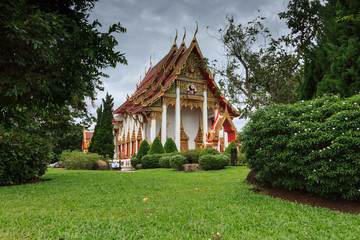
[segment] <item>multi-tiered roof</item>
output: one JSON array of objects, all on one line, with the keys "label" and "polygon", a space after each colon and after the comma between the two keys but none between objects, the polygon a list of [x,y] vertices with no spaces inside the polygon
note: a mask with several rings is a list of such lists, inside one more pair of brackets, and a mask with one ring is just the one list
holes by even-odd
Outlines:
[{"label": "multi-tiered roof", "polygon": [[[137,89],[131,97],[127,97],[127,100],[118,108],[114,112],[114,114],[120,114],[124,113],[135,114],[143,111],[161,98],[165,93],[173,84],[178,77],[182,69],[186,66],[186,62],[192,52],[194,53],[201,62],[203,57],[196,39],[196,31],[194,37],[189,47],[187,49],[184,42],[185,35],[179,48],[177,47],[176,38],[173,45],[167,55],[158,62],[154,67],[150,67],[145,76],[141,81]],[[228,109],[229,114],[234,117],[239,115],[235,109],[226,101],[224,96],[219,92],[213,76],[207,66],[203,66],[200,70],[202,73],[203,77],[208,83],[208,87],[212,93],[218,100],[219,104],[223,107]]]}]

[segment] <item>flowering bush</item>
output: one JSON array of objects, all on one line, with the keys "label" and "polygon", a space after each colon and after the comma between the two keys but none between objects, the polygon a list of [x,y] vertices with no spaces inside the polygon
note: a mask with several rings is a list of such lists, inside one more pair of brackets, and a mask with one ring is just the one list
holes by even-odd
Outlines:
[{"label": "flowering bush", "polygon": [[341,99],[336,96],[327,96],[309,101],[303,101],[293,105],[273,105],[259,110],[252,115],[243,132],[243,145],[249,167],[255,170],[257,179],[266,184],[276,186],[283,186],[289,189],[304,190],[320,194],[327,197],[351,199],[360,199],[360,94],[346,99]]}]

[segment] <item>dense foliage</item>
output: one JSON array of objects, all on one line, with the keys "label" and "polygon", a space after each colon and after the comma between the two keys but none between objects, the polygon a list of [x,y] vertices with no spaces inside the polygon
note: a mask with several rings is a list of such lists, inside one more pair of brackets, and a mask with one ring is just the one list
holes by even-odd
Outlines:
[{"label": "dense foliage", "polygon": [[214,170],[223,169],[227,166],[229,165],[229,156],[225,155],[214,155],[206,154],[208,155],[204,155],[199,158],[199,165],[205,170]]},{"label": "dense foliage", "polygon": [[147,155],[150,148],[149,144],[145,138],[141,143],[137,154],[137,157],[140,163],[141,163],[143,156]]},{"label": "dense foliage", "polygon": [[61,155],[61,160],[64,164],[67,170],[93,170],[95,164],[97,160],[104,160],[103,156],[100,155],[95,153],[85,153],[81,151],[71,151],[73,152],[68,151],[64,151]]},{"label": "dense foliage", "polygon": [[197,149],[191,149],[180,152],[180,154],[184,156],[187,159],[188,163],[198,163],[199,157],[206,154],[213,154],[211,155],[219,154],[219,151],[213,148],[199,148]]},{"label": "dense foliage", "polygon": [[159,164],[161,168],[168,168],[172,167],[170,165],[170,158],[173,156],[169,155],[162,155],[159,160]]},{"label": "dense foliage", "polygon": [[163,146],[161,142],[158,137],[156,137],[153,142],[148,153],[149,155],[156,154],[161,154],[165,153],[164,147]]},{"label": "dense foliage", "polygon": [[102,89],[100,78],[108,76],[101,71],[109,66],[114,67],[119,63],[126,64],[124,54],[114,50],[118,43],[112,34],[123,33],[127,30],[118,23],[110,26],[108,31],[103,33],[99,31],[101,25],[97,20],[90,22],[88,13],[94,6],[95,0],[55,1],[27,0],[23,1],[0,1],[0,35],[2,40],[0,44],[0,120],[8,126],[21,121],[28,117],[28,112],[35,112],[39,114],[58,111],[59,107],[70,106],[77,108],[79,102],[84,102],[85,96],[95,100],[96,89]]},{"label": "dense foliage", "polygon": [[144,168],[146,169],[151,168],[160,168],[159,160],[162,156],[162,154],[149,154],[142,157],[141,162],[142,163]]},{"label": "dense foliage", "polygon": [[183,165],[189,163],[185,157],[181,155],[175,155],[170,158],[170,164],[171,168],[178,169],[176,170],[181,170]]},{"label": "dense foliage", "polygon": [[134,155],[131,157],[130,163],[131,161],[131,166],[135,169],[137,164],[141,163],[140,162],[139,159],[138,159],[136,154],[132,154]]},{"label": "dense foliage", "polygon": [[102,104],[98,110],[98,118],[97,123],[88,151],[90,152],[97,153],[105,157],[112,159],[114,154],[114,149],[113,124],[112,122],[113,118],[113,97],[107,93],[105,99],[106,100],[102,99]]},{"label": "dense foliage", "polygon": [[45,172],[50,161],[51,157],[51,149],[49,144],[43,139],[33,134],[26,133],[19,130],[15,131],[5,131],[0,125],[0,185],[24,182],[40,178]]},{"label": "dense foliage", "polygon": [[280,13],[280,17],[286,19],[287,24],[291,31],[291,39],[295,48],[301,52],[304,62],[304,80],[301,86],[300,94],[300,98],[305,100],[320,96],[326,93],[340,94],[341,97],[348,97],[359,93],[360,89],[360,65],[359,61],[360,47],[360,36],[359,38],[360,25],[359,21],[340,21],[338,20],[359,14],[360,4],[359,0],[345,0],[341,1],[333,0],[329,0],[322,3],[318,0],[311,1],[307,0],[299,1],[293,0],[288,3],[288,12]]},{"label": "dense foliage", "polygon": [[164,149],[166,153],[169,153],[178,152],[177,146],[176,145],[172,138],[168,138],[165,143],[164,145]]},{"label": "dense foliage", "polygon": [[360,199],[360,130],[360,94],[344,100],[336,96],[327,96],[309,101],[303,101],[293,105],[275,105],[259,110],[252,115],[243,132],[243,146],[249,167],[255,170],[257,179],[263,183],[275,186],[283,186],[289,189],[300,189],[320,194],[327,197],[351,199]]},{"label": "dense foliage", "polygon": [[225,150],[224,153],[225,154],[226,154],[230,155],[231,153],[231,149],[234,148],[235,148],[238,153],[237,148],[235,141],[232,141]]}]

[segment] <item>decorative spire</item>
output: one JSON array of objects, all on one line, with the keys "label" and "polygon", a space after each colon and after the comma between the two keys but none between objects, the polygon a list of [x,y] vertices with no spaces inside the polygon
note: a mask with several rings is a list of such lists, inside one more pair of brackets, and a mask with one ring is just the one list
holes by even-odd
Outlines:
[{"label": "decorative spire", "polygon": [[196,35],[198,31],[198,23],[196,20],[196,30],[194,34],[193,41],[196,41]]},{"label": "decorative spire", "polygon": [[176,42],[178,35],[178,30],[176,28],[176,35],[174,41],[173,46],[176,46]]},{"label": "decorative spire", "polygon": [[129,95],[127,93],[126,99],[129,100]]},{"label": "decorative spire", "polygon": [[152,68],[152,67],[151,54],[150,57],[150,68]]},{"label": "decorative spire", "polygon": [[147,72],[146,70],[147,70],[145,65],[145,77]]},{"label": "decorative spire", "polygon": [[184,26],[184,34],[183,38],[182,43],[181,45],[185,45],[184,39],[186,38],[186,29]]},{"label": "decorative spire", "polygon": [[140,84],[142,80],[142,76],[140,74]]}]

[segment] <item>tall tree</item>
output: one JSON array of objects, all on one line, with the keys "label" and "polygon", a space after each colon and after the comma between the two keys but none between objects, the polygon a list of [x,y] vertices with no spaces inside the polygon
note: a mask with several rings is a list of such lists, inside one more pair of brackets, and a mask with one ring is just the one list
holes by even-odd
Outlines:
[{"label": "tall tree", "polygon": [[[359,64],[360,46],[359,40],[360,25],[360,21],[346,21],[347,17],[356,15],[359,11],[360,7],[360,2],[356,0],[329,0],[322,4],[317,0],[313,1],[307,0],[293,0],[289,2],[288,11],[284,13],[279,13],[281,17],[287,20],[288,27],[292,30],[291,40],[302,47],[304,64],[304,81],[301,87],[300,96],[301,99],[308,99],[328,93],[339,94],[344,97],[354,95],[360,91],[360,62]],[[300,41],[302,35],[306,41]]]},{"label": "tall tree", "polygon": [[76,101],[83,101],[86,96],[95,100],[95,92],[102,89],[100,78],[108,76],[100,70],[110,66],[115,67],[117,63],[126,64],[126,60],[123,53],[114,50],[118,43],[113,35],[115,33],[123,33],[127,30],[118,23],[111,26],[107,32],[100,32],[98,27],[102,25],[98,21],[90,22],[88,13],[94,6],[95,0],[68,0],[64,1],[54,0],[45,1],[37,0],[24,0],[20,1],[0,1],[0,80],[0,119],[7,127],[24,125],[24,120],[28,120],[27,112],[35,112],[44,115],[58,111],[60,107],[69,106],[76,107]]},{"label": "tall tree", "polygon": [[106,157],[112,158],[114,153],[114,147],[113,124],[112,122],[113,118],[113,97],[107,93],[105,99],[102,99],[102,106],[98,110],[98,117],[97,122],[98,124],[95,129],[94,135],[90,143],[89,152],[97,153]]},{"label": "tall tree", "polygon": [[272,39],[269,30],[263,25],[264,17],[258,17],[246,25],[236,24],[233,17],[227,17],[228,25],[223,29],[219,30],[219,39],[223,45],[228,59],[226,67],[218,69],[221,78],[219,84],[222,90],[226,93],[229,100],[238,107],[241,117],[246,117],[252,112],[260,107],[274,103],[292,103],[296,101],[301,79],[301,68],[298,56],[285,50],[289,42],[287,39]]}]

